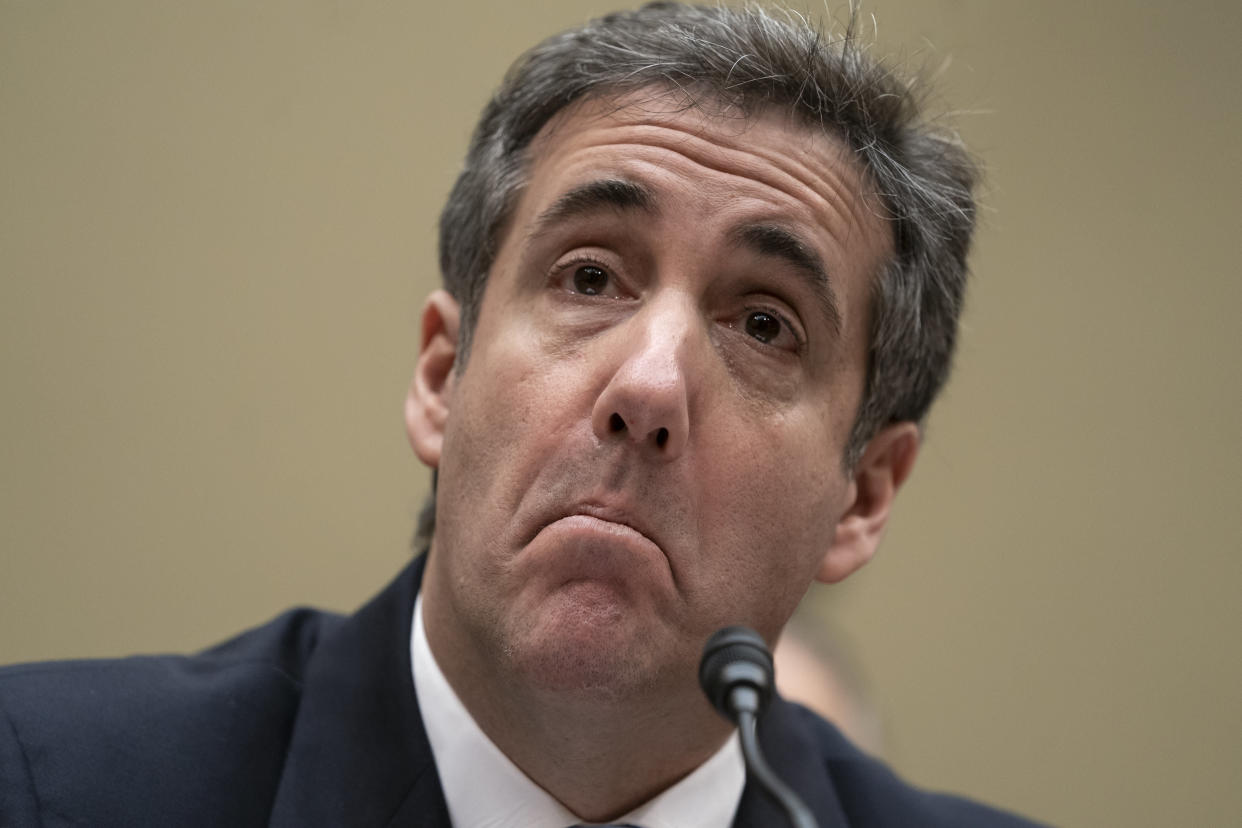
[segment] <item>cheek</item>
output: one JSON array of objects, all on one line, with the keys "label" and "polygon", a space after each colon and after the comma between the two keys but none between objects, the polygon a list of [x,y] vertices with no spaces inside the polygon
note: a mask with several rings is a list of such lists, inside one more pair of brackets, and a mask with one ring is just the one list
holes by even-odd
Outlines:
[{"label": "cheek", "polygon": [[832,542],[847,487],[827,435],[818,429],[810,433],[822,436],[822,440],[785,440],[781,438],[803,430],[785,427],[762,432],[738,430],[730,443],[733,447],[712,470],[710,483],[703,491],[711,506],[700,511],[700,536],[705,539],[703,554],[713,561],[708,568],[716,574],[706,589],[714,594],[713,602],[721,603],[745,589],[756,614],[755,623],[761,626],[782,625],[811,581],[822,557]]},{"label": "cheek", "polygon": [[488,336],[486,347],[474,351],[455,392],[445,438],[445,457],[441,471],[442,485],[451,476],[471,483],[475,502],[484,507],[511,507],[529,489],[534,478],[583,417],[578,399],[580,380],[560,359],[549,359],[541,349],[536,338],[517,325],[511,325],[500,335]]},{"label": "cheek", "polygon": [[512,471],[510,461],[515,446],[525,444],[519,436],[532,429],[537,420],[537,414],[530,402],[530,391],[534,383],[534,372],[515,361],[493,366],[476,354],[477,362],[472,361],[457,390],[446,429],[442,477],[460,477],[476,487],[491,489],[501,488],[502,478]]}]

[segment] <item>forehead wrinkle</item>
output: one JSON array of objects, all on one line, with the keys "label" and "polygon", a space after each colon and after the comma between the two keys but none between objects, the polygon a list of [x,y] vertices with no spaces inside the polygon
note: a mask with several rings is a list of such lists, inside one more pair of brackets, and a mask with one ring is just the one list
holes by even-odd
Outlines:
[{"label": "forehead wrinkle", "polygon": [[[728,176],[763,185],[810,209],[814,225],[824,230],[845,254],[851,238],[865,240],[886,229],[872,211],[864,209],[863,173],[833,138],[818,135],[797,124],[784,125],[759,119],[739,123],[735,131],[723,131],[720,123],[704,116],[705,127],[701,130],[672,119],[630,124],[621,120],[623,113],[596,118],[594,123],[571,136],[556,154],[571,154],[576,151],[618,149],[639,146],[680,155],[692,164]],[[755,130],[772,129],[782,133],[793,144],[756,140]],[[615,133],[605,139],[599,133]],[[817,146],[806,147],[807,141]]]},{"label": "forehead wrinkle", "polygon": [[[592,142],[590,135],[615,130],[654,135],[654,140],[607,140],[597,146],[637,143],[674,152],[708,169],[762,183],[800,201],[794,189],[780,184],[797,184],[810,195],[817,213],[827,220],[816,221],[846,253],[851,237],[890,251],[894,241],[882,204],[874,203],[867,189],[871,181],[864,163],[853,156],[845,139],[797,119],[781,107],[767,105],[746,113],[724,103],[721,109],[699,108],[700,100],[686,91],[657,83],[621,94],[590,94],[559,111],[540,131],[530,146],[536,158],[548,159],[549,144],[560,144],[556,154],[571,152]],[[735,162],[737,169],[707,160],[706,155],[714,151],[750,159]],[[705,150],[698,153],[677,148],[674,143],[697,144]],[[764,131],[778,135],[777,140],[756,140]],[[678,132],[683,138],[675,143],[664,136]],[[784,182],[769,181],[771,172],[780,173]],[[765,171],[759,160],[774,168]],[[575,121],[581,126],[564,129]]]}]

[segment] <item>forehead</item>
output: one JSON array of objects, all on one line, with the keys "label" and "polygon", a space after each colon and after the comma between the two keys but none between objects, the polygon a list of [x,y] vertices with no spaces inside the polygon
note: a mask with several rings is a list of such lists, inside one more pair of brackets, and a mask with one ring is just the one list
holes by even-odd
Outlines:
[{"label": "forehead", "polygon": [[541,129],[530,146],[533,171],[562,163],[567,155],[596,146],[602,150],[637,152],[641,147],[662,148],[718,169],[758,180],[777,188],[796,192],[801,186],[813,191],[808,194],[826,199],[843,208],[852,224],[860,228],[876,217],[876,199],[867,191],[863,167],[856,161],[845,142],[822,129],[814,129],[791,113],[772,107],[744,113],[736,106],[711,100],[690,99],[684,92],[650,89],[618,96],[586,98],[563,109]]},{"label": "forehead", "polygon": [[661,90],[644,90],[622,96],[587,99],[564,109],[542,129],[530,146],[527,184],[510,226],[519,232],[531,232],[540,213],[567,193],[593,181],[612,179],[638,182],[655,195],[652,213],[670,209],[702,218],[694,227],[697,234],[750,222],[772,223],[798,230],[837,278],[833,289],[854,295],[837,297],[857,325],[864,314],[868,283],[892,252],[891,232],[863,170],[845,142],[775,108],[744,114],[733,107],[711,101],[691,103],[683,94]]}]

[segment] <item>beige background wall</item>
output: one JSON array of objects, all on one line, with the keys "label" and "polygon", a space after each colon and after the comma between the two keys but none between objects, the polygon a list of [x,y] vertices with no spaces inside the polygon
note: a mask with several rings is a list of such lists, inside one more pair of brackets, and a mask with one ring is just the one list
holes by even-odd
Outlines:
[{"label": "beige background wall", "polygon": [[[199,648],[298,602],[349,610],[370,595],[405,561],[413,517],[428,479],[404,445],[399,405],[414,356],[419,298],[436,282],[433,226],[478,109],[509,60],[539,37],[607,7],[601,2],[415,4],[390,2],[0,2],[0,661]],[[1233,3],[876,0],[881,46],[938,66],[963,133],[992,170],[960,360],[881,557],[849,583],[817,593],[817,608],[856,650],[885,718],[889,759],[917,783],[969,792],[1063,825],[1221,825],[1242,823],[1242,704],[1239,700],[1242,561],[1239,452],[1238,236],[1240,15]]]}]

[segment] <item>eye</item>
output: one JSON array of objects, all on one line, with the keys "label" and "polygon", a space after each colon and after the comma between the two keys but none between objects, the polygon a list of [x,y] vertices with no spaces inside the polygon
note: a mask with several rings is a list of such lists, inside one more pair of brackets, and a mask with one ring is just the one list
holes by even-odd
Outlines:
[{"label": "eye", "polygon": [[[550,267],[549,282],[551,287],[581,301],[586,298],[595,299],[617,299],[630,298],[624,276],[624,266],[617,256],[608,250],[591,247],[584,247],[565,254]],[[589,304],[598,304],[594,300]]]},{"label": "eye", "polygon": [[772,343],[780,336],[782,329],[782,324],[780,320],[771,314],[761,311],[752,311],[745,317],[744,328],[746,333],[757,340],[766,344]]},{"label": "eye", "polygon": [[608,286],[609,278],[608,273],[600,267],[589,265],[581,265],[576,268],[572,276],[573,289],[580,294],[591,296],[602,295]]},{"label": "eye", "polygon": [[750,343],[768,352],[779,351],[793,353],[802,353],[806,346],[805,333],[796,316],[775,307],[752,306],[743,309],[729,320],[728,325],[739,333],[744,335]]}]

